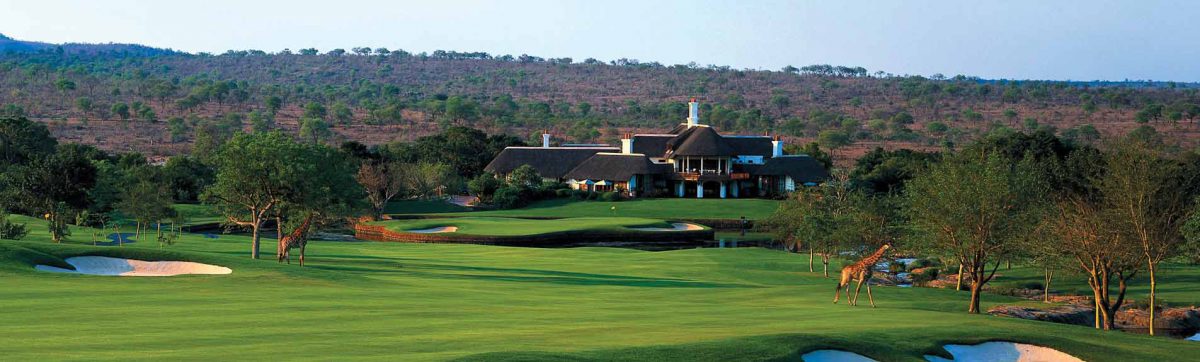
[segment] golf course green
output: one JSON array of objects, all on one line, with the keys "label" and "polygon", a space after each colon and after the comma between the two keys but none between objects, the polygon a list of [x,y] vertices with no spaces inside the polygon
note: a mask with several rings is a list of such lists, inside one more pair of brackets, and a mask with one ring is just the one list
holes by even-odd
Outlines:
[{"label": "golf course green", "polygon": [[622,217],[580,217],[548,220],[495,217],[460,217],[455,218],[400,220],[376,221],[369,224],[384,226],[388,230],[399,232],[409,232],[440,227],[456,227],[454,234],[484,236],[526,236],[574,231],[579,232],[634,232],[641,228],[671,228],[672,224],[662,220],[644,218]]},{"label": "golf course green", "polygon": [[391,203],[386,212],[390,214],[415,215],[463,216],[527,217],[634,217],[664,219],[738,219],[743,216],[751,220],[763,219],[771,215],[778,207],[780,201],[765,199],[680,199],[672,198],[650,199],[637,199],[615,202],[574,200],[565,198],[538,201],[521,208],[506,210],[466,211],[462,208],[444,202],[432,201],[403,201]]},{"label": "golf course green", "polygon": [[[1198,343],[1080,327],[964,313],[967,294],[942,289],[874,287],[878,308],[830,304],[834,281],[806,271],[805,257],[761,248],[701,249],[655,252],[610,248],[539,249],[469,245],[332,242],[311,242],[306,267],[248,258],[249,241],[245,237],[226,235],[214,240],[191,234],[165,249],[150,243],[113,247],[51,243],[40,220],[13,215],[13,221],[29,223],[31,234],[22,241],[0,241],[0,270],[5,286],[1,288],[0,355],[13,360],[81,359],[98,360],[165,359],[201,359],[216,355],[246,358],[464,360],[737,360],[796,359],[806,351],[828,348],[849,350],[881,360],[920,360],[924,353],[942,353],[941,344],[1007,340],[1050,346],[1089,361],[1186,360],[1200,353]],[[64,257],[98,255],[145,260],[186,260],[232,268],[233,274],[162,277],[114,277],[48,273],[33,270],[37,264],[65,267]],[[989,294],[984,303],[1036,303]]]}]

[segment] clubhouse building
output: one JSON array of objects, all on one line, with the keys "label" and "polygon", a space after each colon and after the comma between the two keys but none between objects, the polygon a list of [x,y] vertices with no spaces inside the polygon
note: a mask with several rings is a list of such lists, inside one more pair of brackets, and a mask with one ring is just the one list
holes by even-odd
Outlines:
[{"label": "clubhouse building", "polygon": [[766,136],[739,136],[721,135],[708,125],[700,124],[699,104],[693,98],[689,104],[689,115],[686,121],[665,134],[626,134],[622,138],[620,147],[601,145],[572,145],[550,146],[550,134],[543,134],[542,147],[507,147],[484,169],[503,177],[522,165],[531,165],[544,179],[568,183],[574,189],[598,192],[616,191],[631,197],[658,196],[717,198],[760,197],[792,191],[799,187],[816,185],[828,179],[829,173],[820,162],[806,155],[783,155],[783,141]]}]

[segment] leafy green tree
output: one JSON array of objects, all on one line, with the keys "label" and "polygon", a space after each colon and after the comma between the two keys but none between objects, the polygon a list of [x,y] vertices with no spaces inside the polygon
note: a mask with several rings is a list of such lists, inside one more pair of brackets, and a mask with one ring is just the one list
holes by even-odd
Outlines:
[{"label": "leafy green tree", "polygon": [[230,224],[251,228],[251,258],[258,259],[260,254],[260,230],[264,222],[285,199],[290,186],[298,183],[297,167],[306,167],[305,148],[278,131],[265,133],[240,134],[223,144],[211,162],[217,170],[213,184],[204,191],[201,198],[207,203],[215,205]]},{"label": "leafy green tree", "polygon": [[898,193],[902,191],[906,183],[913,178],[927,171],[930,166],[940,161],[942,155],[935,153],[929,153],[904,149],[889,151],[877,147],[856,160],[855,166],[850,175],[851,184],[856,188],[867,190],[870,193]]},{"label": "leafy green tree", "polygon": [[1182,240],[1178,230],[1185,223],[1192,199],[1186,190],[1192,180],[1181,179],[1177,163],[1163,157],[1161,152],[1152,145],[1136,140],[1127,140],[1110,145],[1105,155],[1105,170],[1097,185],[1104,198],[1106,207],[1120,216],[1117,220],[1130,237],[1139,247],[1149,275],[1150,335],[1154,335],[1155,305],[1159,268],[1162,261],[1175,255]]},{"label": "leafy green tree", "polygon": [[130,108],[128,104],[122,103],[114,103],[110,108],[110,112],[118,117],[123,120],[128,120],[130,117]]},{"label": "leafy green tree", "polygon": [[303,118],[315,118],[322,119],[327,116],[327,110],[325,106],[319,103],[315,102],[310,102],[305,105],[304,109]]},{"label": "leafy green tree", "polygon": [[8,214],[4,213],[0,210],[0,239],[11,240],[19,240],[28,234],[28,230],[25,224],[19,224],[8,220]]},{"label": "leafy green tree", "polygon": [[425,198],[444,195],[447,189],[454,189],[457,176],[449,165],[441,163],[420,162],[413,164],[407,164],[399,167],[404,170],[406,188],[411,191],[414,196]]},{"label": "leafy green tree", "polygon": [[470,193],[480,198],[481,201],[490,202],[493,195],[503,184],[495,175],[487,172],[485,172],[476,177],[469,182],[467,186]]},{"label": "leafy green tree", "polygon": [[329,124],[320,118],[304,118],[299,122],[301,123],[299,133],[300,137],[308,139],[308,141],[314,144],[321,143],[333,135],[333,131],[331,129]]},{"label": "leafy green tree", "polygon": [[283,105],[283,100],[278,96],[273,95],[266,98],[264,105],[268,113],[273,116],[276,115]]},{"label": "leafy green tree", "polygon": [[[136,221],[135,236],[140,242],[143,234],[151,225],[155,226],[160,235],[162,221],[174,216],[173,201],[169,189],[166,184],[152,175],[134,176],[139,179],[121,190],[121,200],[117,204],[117,209],[123,214],[131,217]],[[144,167],[134,172],[153,172],[151,168]]]},{"label": "leafy green tree", "polygon": [[914,178],[906,187],[913,228],[921,232],[922,237],[913,238],[928,250],[948,256],[959,262],[971,278],[971,297],[967,313],[980,313],[980,298],[984,285],[991,280],[1002,261],[1008,260],[1020,251],[1018,242],[1035,224],[1047,188],[1032,170],[1032,162],[1026,160],[1016,164],[995,154],[964,154],[933,166],[930,171]]},{"label": "leafy green tree", "polygon": [[26,163],[34,159],[44,157],[54,153],[57,142],[51,135],[46,126],[23,117],[0,117],[0,162],[0,172],[8,165]]},{"label": "leafy green tree", "polygon": [[89,190],[96,184],[97,172],[84,147],[69,145],[59,146],[54,154],[33,160],[27,164],[14,166],[5,171],[3,175],[3,184],[8,185],[5,197],[5,201],[23,211],[45,216],[48,221],[52,239],[56,242],[61,242],[70,232],[66,222],[74,219],[74,213],[88,207]]},{"label": "leafy green tree", "polygon": [[80,97],[76,99],[75,105],[78,110],[84,113],[85,117],[90,114],[93,109],[94,104],[91,98],[85,97]]},{"label": "leafy green tree", "polygon": [[353,119],[353,112],[351,108],[343,102],[340,101],[333,104],[332,109],[332,115],[334,120],[341,124],[349,124]]},{"label": "leafy green tree", "polygon": [[818,135],[818,143],[832,149],[835,149],[849,145],[852,141],[851,136],[846,132],[839,130],[823,130]]},{"label": "leafy green tree", "polygon": [[508,176],[507,181],[508,185],[522,189],[538,189],[542,184],[543,178],[531,165],[523,165],[513,170]]}]

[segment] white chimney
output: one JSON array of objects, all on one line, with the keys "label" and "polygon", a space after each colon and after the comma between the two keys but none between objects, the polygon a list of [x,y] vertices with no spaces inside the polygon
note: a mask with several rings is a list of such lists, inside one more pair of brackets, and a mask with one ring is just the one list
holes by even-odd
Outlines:
[{"label": "white chimney", "polygon": [[689,128],[694,127],[698,125],[700,121],[699,114],[699,104],[694,97],[690,99],[689,106],[689,115],[687,119],[687,125]]},{"label": "white chimney", "polygon": [[772,158],[777,157],[783,156],[783,151],[784,145],[782,140],[777,136],[772,140]]},{"label": "white chimney", "polygon": [[551,136],[548,132],[544,130],[542,136],[542,147],[545,148],[549,148],[550,146],[550,140]]},{"label": "white chimney", "polygon": [[632,154],[633,140],[631,135],[626,133],[621,140],[621,152],[624,154]]}]

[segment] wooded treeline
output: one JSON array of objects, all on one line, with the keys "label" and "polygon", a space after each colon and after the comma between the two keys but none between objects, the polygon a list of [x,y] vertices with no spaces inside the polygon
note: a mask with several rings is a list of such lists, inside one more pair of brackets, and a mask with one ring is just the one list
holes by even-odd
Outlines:
[{"label": "wooded treeline", "polygon": [[1200,95],[1189,85],[1149,83],[1102,83],[984,80],[967,76],[904,76],[852,67],[822,65],[787,67],[778,71],[746,70],[691,64],[669,65],[625,59],[609,61],[494,55],[478,52],[439,51],[414,54],[406,51],[357,47],[350,50],[232,51],[220,55],[204,54],[69,53],[50,50],[0,55],[0,101],[4,114],[42,119],[98,119],[167,124],[171,143],[192,141],[212,123],[267,130],[284,123],[297,125],[289,130],[311,137],[355,140],[358,135],[346,125],[421,125],[426,134],[455,125],[526,136],[547,128],[566,140],[581,142],[611,141],[624,129],[660,130],[670,128],[686,115],[686,98],[701,97],[703,120],[728,133],[771,134],[822,139],[828,147],[860,141],[915,142],[931,145],[965,143],[997,128],[1056,129],[1066,137],[1095,140],[1103,133],[1125,133],[1127,129],[1108,129],[1111,122],[1191,122],[1200,116]]}]

